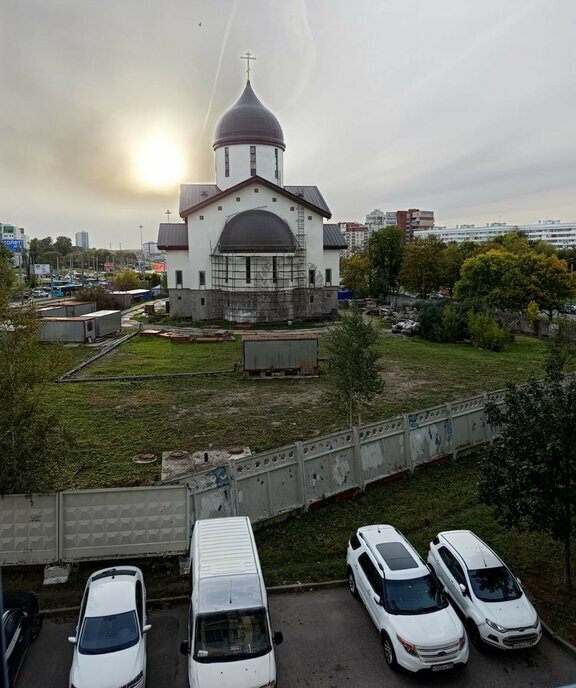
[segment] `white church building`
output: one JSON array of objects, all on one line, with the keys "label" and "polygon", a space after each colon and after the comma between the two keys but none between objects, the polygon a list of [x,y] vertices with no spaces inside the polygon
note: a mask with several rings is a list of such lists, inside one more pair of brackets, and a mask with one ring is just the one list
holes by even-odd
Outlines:
[{"label": "white church building", "polygon": [[277,119],[256,97],[248,78],[245,89],[237,102],[223,116],[215,129],[214,142],[216,184],[181,184],[179,214],[184,222],[159,224],[158,248],[165,251],[171,314],[198,320],[221,320],[238,323],[257,323],[335,317],[338,305],[339,251],[347,246],[337,225],[323,223],[332,215],[318,188],[313,186],[284,185],[283,165],[285,146],[283,131]]}]

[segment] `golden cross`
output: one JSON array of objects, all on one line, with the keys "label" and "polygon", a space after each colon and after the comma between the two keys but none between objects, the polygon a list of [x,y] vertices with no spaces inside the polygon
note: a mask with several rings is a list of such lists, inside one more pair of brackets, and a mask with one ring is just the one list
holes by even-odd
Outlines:
[{"label": "golden cross", "polygon": [[256,58],[252,56],[250,52],[248,51],[240,58],[247,60],[247,79],[249,82],[250,78],[250,60],[255,60]]}]

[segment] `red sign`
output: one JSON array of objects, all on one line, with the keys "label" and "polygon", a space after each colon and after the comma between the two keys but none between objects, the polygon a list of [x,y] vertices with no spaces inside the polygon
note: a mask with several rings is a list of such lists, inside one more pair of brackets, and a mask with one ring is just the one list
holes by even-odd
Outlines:
[{"label": "red sign", "polygon": [[165,264],[154,263],[154,271],[157,272],[166,272],[166,268]]},{"label": "red sign", "polygon": [[114,263],[104,263],[104,270],[107,271],[113,271],[114,269]]}]

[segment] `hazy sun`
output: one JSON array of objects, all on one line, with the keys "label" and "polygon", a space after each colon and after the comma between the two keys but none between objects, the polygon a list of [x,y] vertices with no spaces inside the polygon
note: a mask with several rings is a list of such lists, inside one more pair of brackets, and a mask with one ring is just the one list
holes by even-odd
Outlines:
[{"label": "hazy sun", "polygon": [[183,165],[181,154],[175,142],[162,135],[156,135],[149,138],[143,143],[137,153],[137,173],[141,182],[151,187],[166,187],[182,179]]}]

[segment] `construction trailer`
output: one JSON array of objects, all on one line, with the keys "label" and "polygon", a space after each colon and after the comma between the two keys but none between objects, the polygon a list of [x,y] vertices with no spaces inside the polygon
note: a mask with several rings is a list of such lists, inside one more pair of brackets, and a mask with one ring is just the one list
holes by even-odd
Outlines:
[{"label": "construction trailer", "polygon": [[318,374],[318,336],[311,333],[270,333],[242,335],[242,365],[244,377],[282,377],[288,375],[294,376]]},{"label": "construction trailer", "polygon": [[39,341],[56,342],[67,342],[86,343],[91,341],[96,337],[95,328],[95,321],[93,317],[89,316],[82,316],[78,317],[47,317],[42,319],[38,334]]},{"label": "construction trailer", "polygon": [[50,317],[77,317],[89,314],[95,311],[95,304],[92,302],[66,301],[61,301],[41,306],[36,309],[41,318]]},{"label": "construction trailer", "polygon": [[96,311],[90,314],[90,317],[94,318],[95,326],[95,331],[96,337],[102,337],[113,333],[120,332],[122,327],[121,320],[121,310],[102,310],[100,311]]}]

